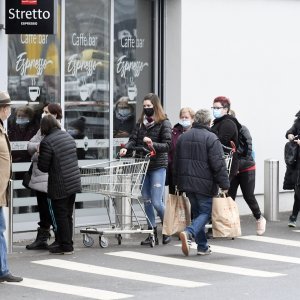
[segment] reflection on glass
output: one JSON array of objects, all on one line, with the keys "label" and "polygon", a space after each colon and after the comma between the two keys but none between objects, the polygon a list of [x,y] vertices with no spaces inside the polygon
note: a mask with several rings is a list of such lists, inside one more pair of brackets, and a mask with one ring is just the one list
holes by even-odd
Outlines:
[{"label": "reflection on glass", "polygon": [[129,137],[129,136],[133,129],[135,122],[135,116],[134,105],[130,104],[129,101],[130,101],[129,97],[122,97],[116,102],[115,106],[114,115],[114,137],[117,138],[122,138]]},{"label": "reflection on glass", "polygon": [[[12,108],[12,113],[8,120],[8,135],[11,142],[17,142],[28,141],[35,135],[39,128],[39,123],[38,119],[35,114],[34,109],[27,105],[25,106],[19,107],[16,109]],[[12,158],[13,162],[30,162],[31,158],[27,150],[26,144],[21,149],[23,150],[12,151]]]},{"label": "reflection on glass", "polygon": [[[153,44],[152,9],[153,11],[152,1],[146,0],[141,0],[137,1],[133,0],[115,0],[114,13],[114,71],[114,100],[116,108],[120,98],[126,97],[129,104],[135,116],[125,123],[121,116],[117,114],[117,109],[115,109],[114,116],[114,143],[115,147],[114,152],[116,154],[120,147],[119,146],[127,141],[128,133],[132,125],[136,119],[135,112],[142,109],[142,96],[152,91],[153,85],[152,79],[153,65]],[[127,128],[124,129],[126,123]],[[121,128],[123,125],[123,131]]]},{"label": "reflection on glass", "polygon": [[88,4],[79,0],[66,0],[66,26],[65,43],[66,47],[65,58],[65,125],[66,129],[74,133],[74,124],[84,120],[84,131],[80,136],[74,135],[74,138],[77,140],[78,154],[82,159],[107,159],[109,155],[109,92],[110,88],[109,81],[109,67],[110,23],[109,19],[110,15],[110,6],[109,1],[90,0]]}]

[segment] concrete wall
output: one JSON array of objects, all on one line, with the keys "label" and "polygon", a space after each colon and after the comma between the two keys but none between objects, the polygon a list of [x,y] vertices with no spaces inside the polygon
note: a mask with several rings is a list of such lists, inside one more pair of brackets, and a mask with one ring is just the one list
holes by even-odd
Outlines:
[{"label": "concrete wall", "polygon": [[[299,72],[300,68],[300,40],[299,36],[300,26],[300,1],[290,0],[183,0],[180,7],[181,13],[181,85],[180,106],[191,106],[196,110],[200,108],[211,108],[214,97],[224,95],[230,98],[234,109],[240,122],[246,125],[251,130],[256,155],[257,167],[256,192],[263,193],[264,160],[269,158],[280,159],[280,188],[281,190],[285,167],[283,156],[283,148],[286,141],[284,136],[287,129],[291,127],[296,113],[300,108]],[[167,95],[172,93],[173,85],[167,88],[166,100],[174,100]],[[169,108],[178,111],[180,107],[176,104]],[[172,67],[165,73],[172,77]],[[167,21],[171,22],[169,14]],[[167,57],[172,51],[170,48]],[[176,118],[171,121],[176,122]]]}]

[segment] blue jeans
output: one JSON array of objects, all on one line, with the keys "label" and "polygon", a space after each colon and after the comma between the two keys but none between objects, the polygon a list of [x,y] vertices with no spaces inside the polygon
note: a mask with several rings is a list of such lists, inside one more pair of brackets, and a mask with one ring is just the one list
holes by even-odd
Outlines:
[{"label": "blue jeans", "polygon": [[162,168],[154,170],[148,171],[146,174],[145,179],[141,193],[144,204],[146,214],[149,219],[147,221],[149,228],[156,227],[155,220],[155,216],[154,207],[162,222],[164,216],[165,206],[163,200],[163,196],[165,184],[166,172],[166,168]]},{"label": "blue jeans", "polygon": [[193,218],[192,222],[190,226],[186,227],[185,231],[191,234],[194,238],[197,245],[197,249],[205,251],[208,249],[208,245],[205,230],[205,225],[210,219],[212,208],[212,197],[208,197],[200,194],[194,193],[187,193],[187,197],[188,197],[191,204],[191,210]]},{"label": "blue jeans", "polygon": [[9,272],[7,264],[7,249],[4,233],[6,229],[4,216],[2,207],[0,207],[0,277],[7,275]]}]

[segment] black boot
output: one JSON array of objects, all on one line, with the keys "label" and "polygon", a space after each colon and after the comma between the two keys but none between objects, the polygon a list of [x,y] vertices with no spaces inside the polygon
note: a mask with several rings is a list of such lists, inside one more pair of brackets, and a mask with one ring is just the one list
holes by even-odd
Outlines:
[{"label": "black boot", "polygon": [[[152,241],[152,237],[150,233],[149,235],[145,240],[141,242],[141,245],[146,245],[150,246]],[[159,243],[157,233],[157,227],[154,227],[153,229],[154,231],[155,245],[159,245]],[[150,231],[153,228],[149,228]]]},{"label": "black boot", "polygon": [[163,244],[167,244],[170,243],[171,239],[171,237],[167,235],[165,235],[163,234],[162,238],[162,242]]},{"label": "black boot", "polygon": [[26,249],[31,250],[44,250],[48,249],[48,247],[47,240],[51,238],[50,229],[38,228],[37,236],[34,242],[28,245],[26,245]]}]

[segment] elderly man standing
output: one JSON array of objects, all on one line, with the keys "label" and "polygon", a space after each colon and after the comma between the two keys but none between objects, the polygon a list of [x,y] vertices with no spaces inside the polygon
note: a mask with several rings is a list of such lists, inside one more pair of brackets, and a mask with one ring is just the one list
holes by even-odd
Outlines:
[{"label": "elderly man standing", "polygon": [[197,255],[206,255],[211,253],[207,240],[205,232],[205,225],[210,218],[212,207],[212,200],[213,196],[217,195],[219,187],[224,192],[228,191],[230,184],[221,143],[216,135],[210,129],[211,116],[209,110],[198,110],[195,115],[194,122],[191,129],[182,135],[177,141],[174,160],[174,179],[179,191],[186,192],[191,204],[191,210],[193,218],[192,222],[179,236],[182,243],[182,252],[188,257],[192,238],[194,238],[197,245]]},{"label": "elderly man standing", "polygon": [[3,123],[9,116],[11,112],[10,103],[10,98],[8,92],[0,92],[0,282],[19,282],[23,280],[21,277],[14,276],[9,272],[7,262],[7,250],[6,243],[4,235],[5,227],[5,222],[3,210],[3,206],[7,206],[8,202],[8,189],[9,181],[11,177],[11,151],[9,142],[8,137],[5,131]]}]

